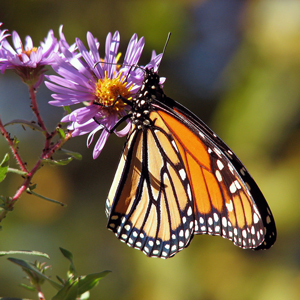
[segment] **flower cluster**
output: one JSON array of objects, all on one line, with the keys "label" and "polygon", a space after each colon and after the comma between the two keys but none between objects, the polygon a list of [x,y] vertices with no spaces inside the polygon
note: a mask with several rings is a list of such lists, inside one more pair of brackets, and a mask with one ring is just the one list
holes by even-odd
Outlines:
[{"label": "flower cluster", "polygon": [[27,85],[32,85],[36,88],[42,83],[43,77],[43,73],[46,71],[45,66],[50,65],[54,62],[54,58],[55,54],[58,50],[58,42],[54,35],[53,30],[50,30],[46,38],[44,44],[42,41],[40,47],[34,47],[33,42],[30,36],[25,37],[25,44],[24,46],[17,32],[13,31],[12,33],[12,37],[14,48],[10,45],[6,39],[2,40],[1,59],[1,71],[3,74],[6,69],[13,69],[22,79]]},{"label": "flower cluster", "polygon": [[[46,69],[45,66],[50,65],[57,74],[47,76],[46,86],[53,91],[51,105],[65,107],[77,104],[83,105],[62,118],[61,122],[70,122],[67,128],[71,131],[73,136],[88,134],[87,147],[91,144],[96,133],[103,130],[94,148],[93,157],[98,158],[112,129],[119,138],[129,133],[131,123],[128,120],[124,129],[117,131],[113,129],[118,121],[128,113],[130,101],[140,88],[144,77],[144,73],[142,67],[136,67],[141,56],[145,43],[143,37],[139,39],[135,33],[129,42],[122,64],[117,63],[120,58],[118,50],[120,42],[120,35],[118,31],[113,34],[109,33],[106,40],[104,57],[100,57],[99,52],[100,43],[89,31],[87,35],[88,50],[81,40],[77,38],[75,43],[70,46],[67,42],[61,26],[59,32],[60,40],[56,39],[52,29],[39,47],[34,47],[31,37],[26,36],[24,46],[17,32],[12,32],[12,37],[14,48],[8,43],[6,30],[0,32],[0,66],[2,74],[7,69],[13,69],[22,79],[28,85],[36,88],[42,83]],[[151,60],[145,67],[157,70],[161,59],[162,54],[157,55],[153,50]]]},{"label": "flower cluster", "polygon": [[[139,68],[131,68],[138,63],[144,46],[144,38],[138,39],[136,34],[132,36],[127,49],[122,66],[117,65],[118,61],[118,50],[120,42],[120,37],[119,32],[109,33],[106,40],[105,51],[105,58],[100,58],[98,50],[99,44],[92,34],[88,32],[87,37],[87,42],[90,50],[88,51],[81,40],[77,39],[76,44],[81,57],[77,57],[72,53],[61,45],[62,51],[67,61],[60,57],[56,56],[56,62],[52,66],[59,76],[47,76],[47,79],[52,82],[46,82],[46,86],[55,93],[51,96],[55,99],[49,103],[56,106],[67,106],[84,102],[85,106],[77,109],[62,119],[62,122],[72,122],[67,129],[73,130],[72,136],[76,136],[88,133],[87,146],[89,146],[93,140],[95,134],[100,130],[104,129],[94,148],[93,155],[94,158],[98,157],[109,135],[109,131],[114,127],[118,120],[127,114],[128,104],[121,99],[130,100],[132,96],[138,91],[142,83],[144,72]],[[162,56],[154,53],[150,62],[147,66],[156,69]],[[126,127],[119,132],[115,131],[117,136],[123,136],[127,134],[130,128],[130,122]]]}]

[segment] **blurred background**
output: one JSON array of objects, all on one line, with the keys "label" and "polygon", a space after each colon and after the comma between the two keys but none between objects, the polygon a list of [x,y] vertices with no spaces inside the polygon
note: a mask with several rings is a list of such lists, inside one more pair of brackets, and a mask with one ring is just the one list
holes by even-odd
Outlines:
[{"label": "blurred background", "polygon": [[[300,1],[294,0],[180,0],[162,0],[127,1],[123,0],[67,1],[25,1],[0,1],[0,21],[4,23],[2,29],[16,30],[23,40],[29,34],[37,46],[52,28],[58,38],[58,28],[63,23],[65,36],[71,45],[77,36],[85,42],[88,30],[101,42],[100,54],[104,53],[103,47],[107,33],[119,30],[121,35],[121,52],[125,53],[127,43],[134,32],[145,37],[146,45],[140,64],[148,63],[153,49],[161,53],[169,30],[172,35],[160,68],[160,75],[168,77],[164,89],[167,95],[185,105],[205,121],[235,152],[246,166],[262,190],[272,210],[277,224],[278,240],[271,250],[260,252],[242,250],[220,237],[196,236],[188,248],[169,260],[149,259],[144,254],[125,245],[106,229],[105,200],[116,169],[124,141],[112,135],[99,159],[92,160],[92,147],[86,150],[86,137],[78,137],[69,142],[65,148],[83,153],[83,161],[74,161],[66,167],[44,167],[33,180],[37,185],[36,192],[68,204],[65,208],[25,194],[2,224],[3,228],[0,234],[0,250],[37,250],[50,254],[52,269],[47,273],[64,277],[69,263],[62,256],[58,248],[62,247],[72,251],[79,274],[85,274],[108,270],[113,271],[92,290],[91,299],[174,299],[203,299],[208,300],[233,299],[300,299],[300,83]],[[9,71],[0,76],[0,113],[4,123],[19,118],[34,120],[29,104],[27,88],[13,72]],[[0,295],[36,299],[36,295],[18,286],[24,275],[18,267],[0,256]],[[24,131],[21,126],[11,126],[8,130],[20,139],[20,151],[29,166],[33,165],[43,145],[38,133],[28,130]],[[43,84],[38,93],[38,102],[47,125],[52,129],[62,116],[62,109],[47,105],[51,94]],[[22,181],[18,176],[10,174],[0,185],[0,194],[12,195]],[[0,138],[0,161],[8,149],[5,140]],[[56,291],[46,282],[44,289],[47,300]]]}]

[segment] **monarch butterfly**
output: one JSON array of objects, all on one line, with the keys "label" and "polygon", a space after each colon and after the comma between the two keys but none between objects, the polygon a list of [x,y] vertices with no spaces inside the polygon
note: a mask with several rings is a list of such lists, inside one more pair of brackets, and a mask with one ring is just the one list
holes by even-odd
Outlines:
[{"label": "monarch butterfly", "polygon": [[224,142],[206,125],[195,115],[182,105],[167,97],[160,86],[158,74],[151,69],[145,68],[142,86],[132,101],[130,115],[132,123],[106,203],[106,213],[108,217],[107,227],[114,232],[118,239],[130,246],[143,251],[149,257],[169,258],[188,246],[195,234],[205,234],[221,236],[232,241],[235,245],[245,249],[269,249],[276,241],[276,227],[271,211],[262,193],[242,163]]}]

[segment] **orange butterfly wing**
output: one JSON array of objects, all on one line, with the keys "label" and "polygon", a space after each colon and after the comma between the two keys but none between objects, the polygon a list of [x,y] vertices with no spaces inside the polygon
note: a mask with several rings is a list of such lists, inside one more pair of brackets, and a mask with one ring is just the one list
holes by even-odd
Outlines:
[{"label": "orange butterfly wing", "polygon": [[268,205],[256,184],[243,165],[231,150],[198,118],[180,104],[165,96],[158,83],[159,79],[158,74],[146,69],[144,84],[134,101],[132,112],[132,128],[124,148],[121,158],[107,201],[108,228],[112,230],[120,240],[135,248],[142,250],[148,256],[167,258],[174,255],[188,245],[195,234],[203,234],[220,235],[232,241],[237,246],[248,249],[266,249],[273,245],[276,239],[276,229],[274,220]]}]

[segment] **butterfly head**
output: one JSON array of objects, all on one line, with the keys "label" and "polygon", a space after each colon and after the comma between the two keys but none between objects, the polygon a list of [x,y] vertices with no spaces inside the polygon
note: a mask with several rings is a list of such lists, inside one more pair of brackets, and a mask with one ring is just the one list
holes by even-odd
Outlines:
[{"label": "butterfly head", "polygon": [[142,85],[140,89],[132,101],[133,105],[132,106],[132,122],[136,125],[138,129],[142,129],[149,126],[154,122],[149,119],[149,113],[153,110],[152,105],[152,101],[159,100],[165,97],[165,96],[160,84],[160,78],[158,74],[152,69],[145,68],[143,70],[145,74]]}]

